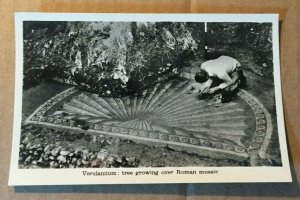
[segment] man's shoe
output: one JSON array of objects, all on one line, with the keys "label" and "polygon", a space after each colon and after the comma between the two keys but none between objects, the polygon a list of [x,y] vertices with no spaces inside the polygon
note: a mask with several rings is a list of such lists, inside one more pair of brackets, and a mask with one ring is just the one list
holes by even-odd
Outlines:
[{"label": "man's shoe", "polygon": [[212,97],[212,95],[208,93],[202,93],[200,94],[199,95],[199,99],[202,100],[207,99],[211,97]]},{"label": "man's shoe", "polygon": [[221,102],[223,103],[227,103],[231,101],[232,99],[232,93],[233,92],[224,90],[223,92],[222,90],[221,97]]}]

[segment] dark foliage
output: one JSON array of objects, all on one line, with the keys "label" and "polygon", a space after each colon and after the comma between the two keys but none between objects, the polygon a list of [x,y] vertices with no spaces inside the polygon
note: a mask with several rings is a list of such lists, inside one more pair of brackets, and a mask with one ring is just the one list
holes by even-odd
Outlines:
[{"label": "dark foliage", "polygon": [[245,60],[243,64],[245,64],[247,68],[252,69],[256,73],[262,76],[269,77],[273,77],[273,66],[272,43],[272,23],[208,23],[208,30],[207,41],[208,45],[211,49],[211,57],[215,57],[225,54],[237,58],[241,57],[240,54],[243,54],[243,58],[246,56],[250,57],[251,61],[246,63],[247,59],[244,59]]},{"label": "dark foliage", "polygon": [[50,79],[56,79],[68,83],[75,84],[82,89],[98,93],[102,95],[120,95],[137,92],[143,88],[153,85],[153,83],[169,79],[175,76],[179,73],[185,62],[195,57],[199,50],[203,45],[203,23],[173,23],[169,22],[153,23],[126,23],[120,22],[116,23],[102,22],[24,22],[24,86],[28,87],[43,80]]}]

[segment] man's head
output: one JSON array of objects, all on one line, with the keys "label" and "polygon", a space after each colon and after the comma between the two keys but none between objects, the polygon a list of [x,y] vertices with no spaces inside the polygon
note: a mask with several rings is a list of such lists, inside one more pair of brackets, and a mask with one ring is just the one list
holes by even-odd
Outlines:
[{"label": "man's head", "polygon": [[206,71],[205,70],[201,70],[198,72],[196,72],[195,77],[194,77],[197,82],[199,83],[203,83],[207,81],[208,79],[208,75]]}]

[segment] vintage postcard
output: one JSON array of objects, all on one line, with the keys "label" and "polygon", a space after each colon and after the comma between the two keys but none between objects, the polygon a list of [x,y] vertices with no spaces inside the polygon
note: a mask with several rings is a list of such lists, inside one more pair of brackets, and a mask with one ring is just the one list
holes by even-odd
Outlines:
[{"label": "vintage postcard", "polygon": [[16,41],[16,73],[13,141],[9,185],[120,184],[143,183],[262,182],[291,182],[291,178],[284,125],[280,80],[278,15],[274,14],[75,14],[50,13],[15,13]]}]

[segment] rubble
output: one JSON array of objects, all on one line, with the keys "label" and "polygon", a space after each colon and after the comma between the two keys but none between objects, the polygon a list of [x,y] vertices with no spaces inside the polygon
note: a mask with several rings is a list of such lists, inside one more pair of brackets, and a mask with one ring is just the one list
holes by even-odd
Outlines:
[{"label": "rubble", "polygon": [[[61,139],[59,142],[53,140],[54,143],[42,142],[40,141],[44,141],[39,138],[44,137],[40,134],[38,141],[31,132],[29,133],[30,137],[28,135],[21,138],[19,162],[21,166],[33,168],[66,168],[95,167],[93,168],[102,167],[137,167],[139,163],[137,159],[131,156],[117,155],[111,152],[104,148],[102,148],[97,151],[93,151],[87,148],[77,147],[75,148],[71,146],[64,146]],[[90,137],[93,138],[89,141],[96,143],[100,143],[101,146],[106,145],[115,145],[120,143],[120,139],[106,138],[102,135]],[[67,137],[68,136],[65,131],[64,133],[59,136],[63,137]],[[70,133],[71,137],[78,138],[74,133]],[[88,136],[85,136],[86,141]],[[57,139],[57,136],[53,137]],[[40,143],[36,143],[39,141]]]}]

